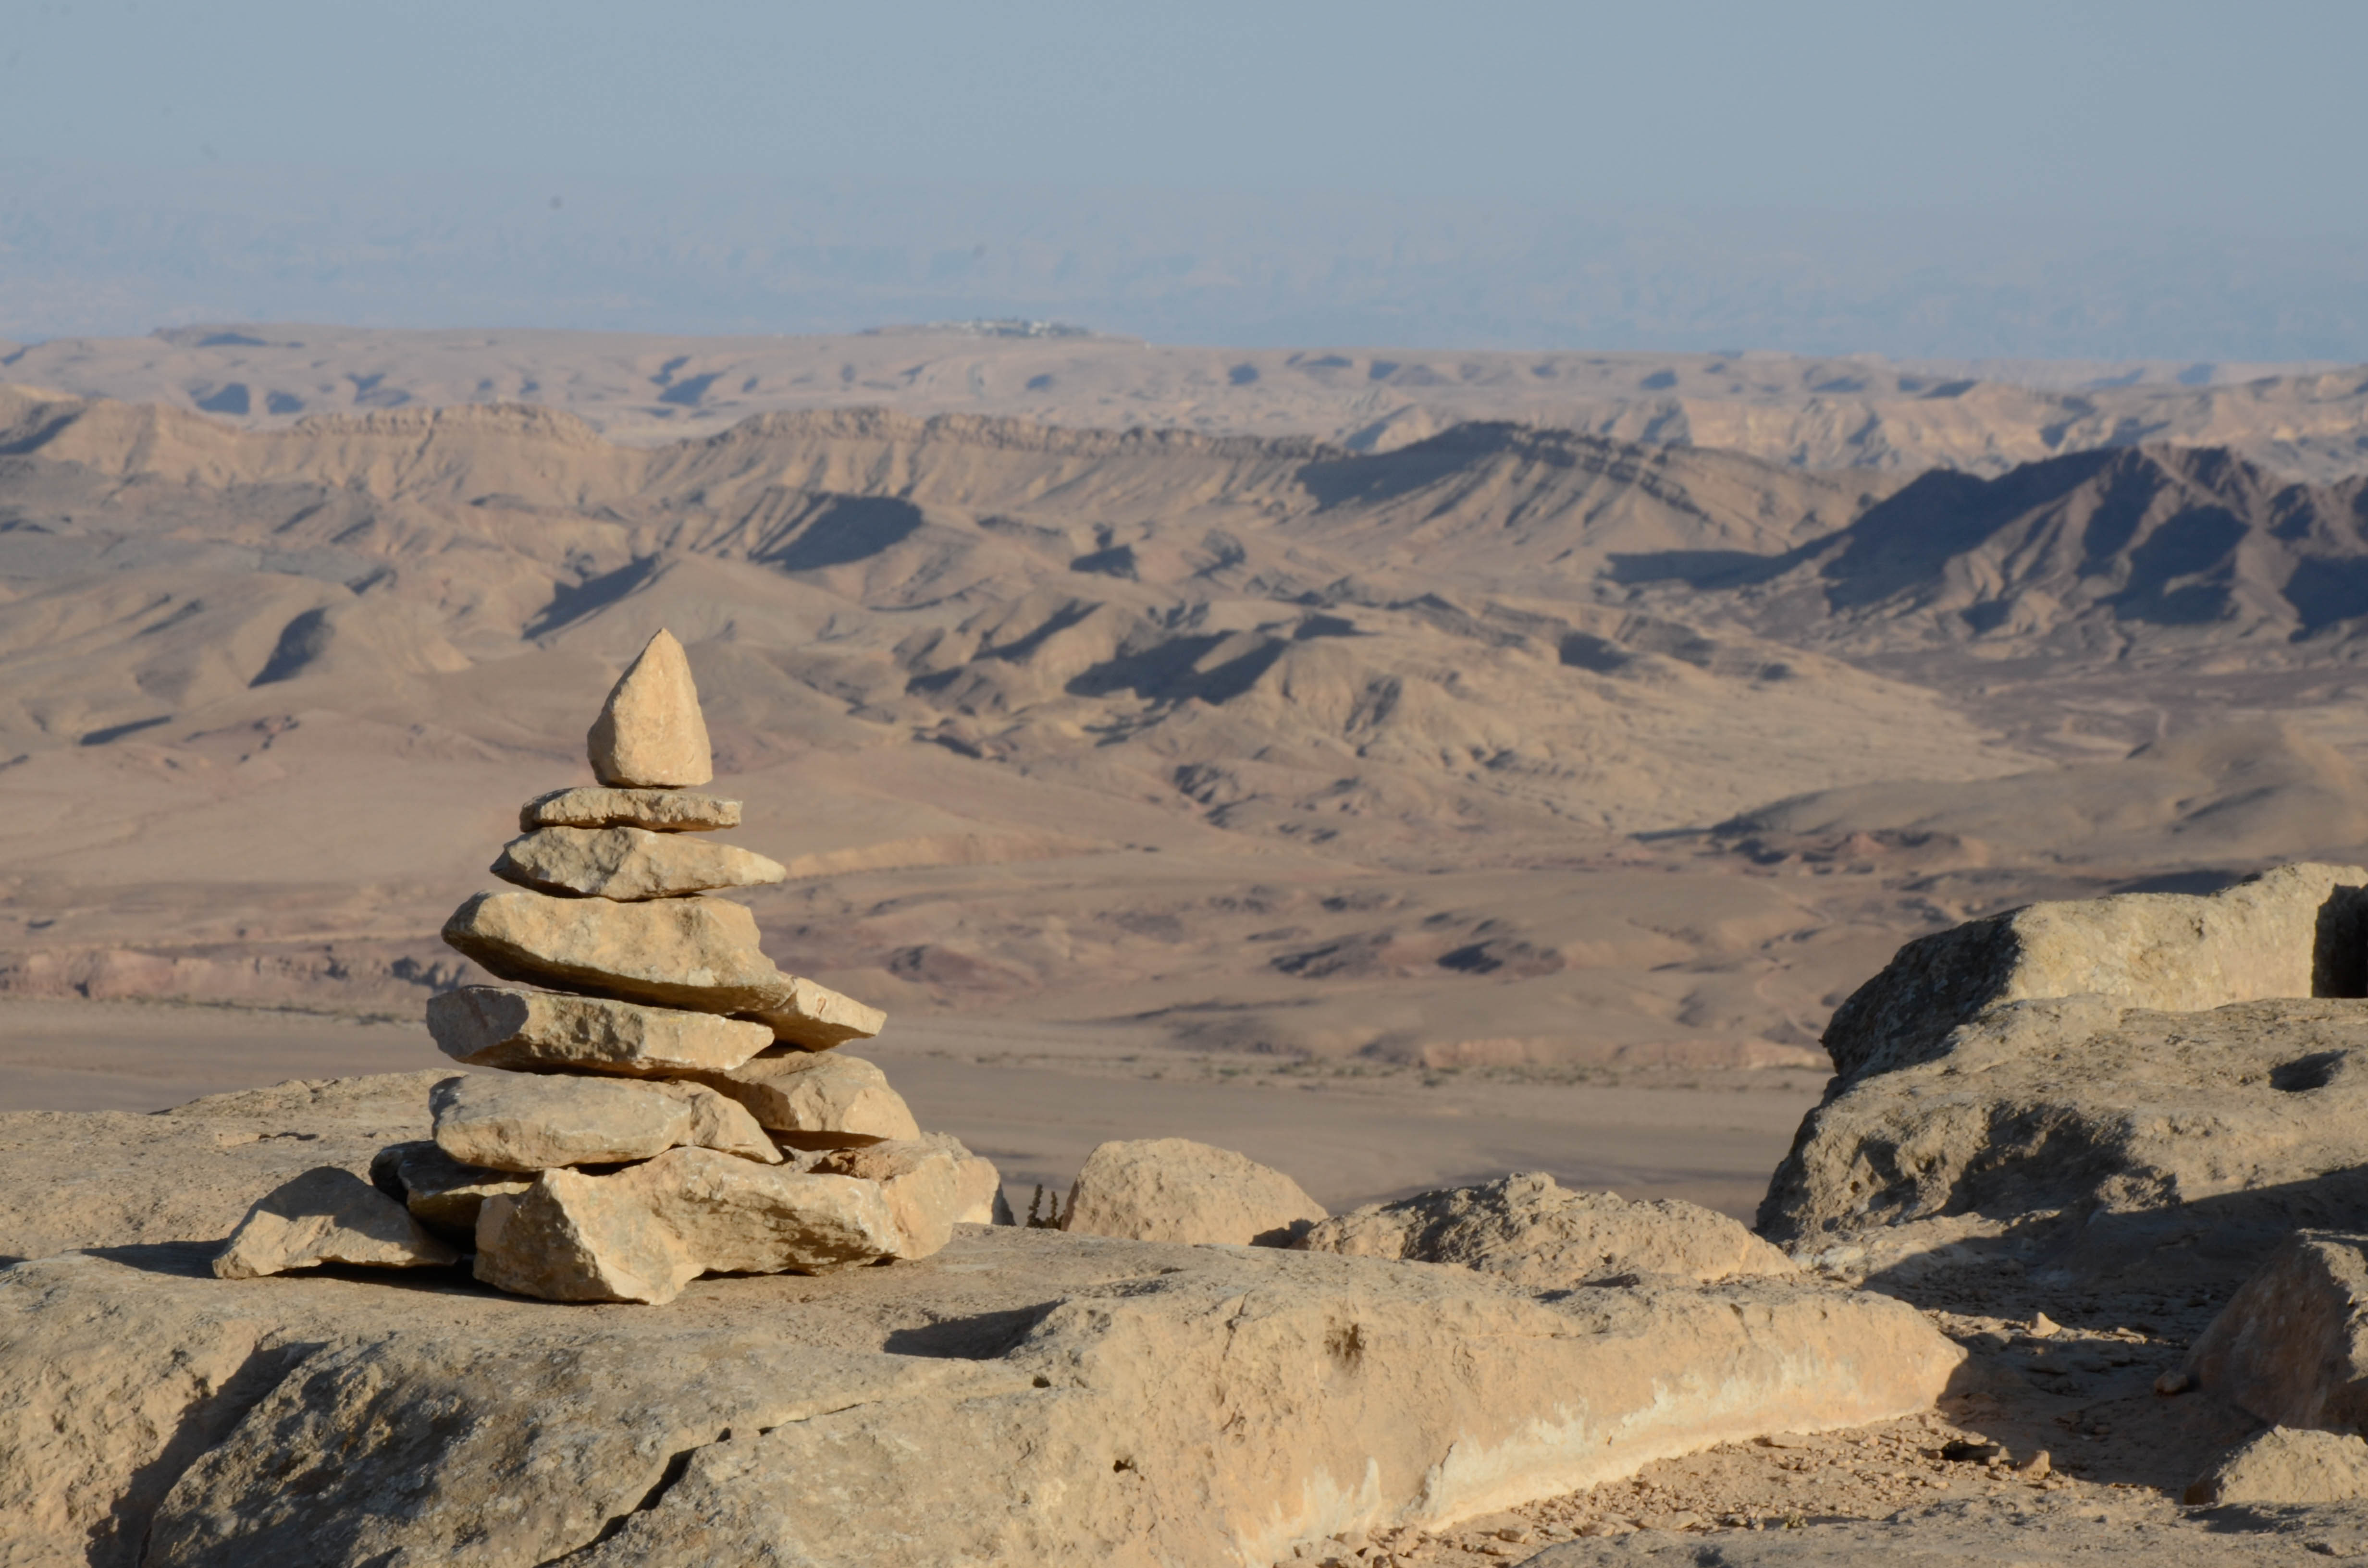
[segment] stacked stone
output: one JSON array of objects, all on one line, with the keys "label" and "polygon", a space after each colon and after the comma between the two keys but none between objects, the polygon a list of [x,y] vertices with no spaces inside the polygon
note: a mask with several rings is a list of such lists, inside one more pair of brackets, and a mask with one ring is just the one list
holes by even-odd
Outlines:
[{"label": "stacked stone", "polygon": [[564,789],[529,801],[492,872],[515,886],[473,896],[445,925],[445,941],[509,984],[466,986],[431,1000],[427,1021],[440,1049],[480,1072],[446,1080],[433,1091],[434,1139],[382,1151],[373,1178],[427,1228],[474,1244],[476,1278],[505,1290],[551,1300],[666,1301],[702,1272],[815,1272],[938,1251],[957,1221],[991,1220],[1000,1200],[996,1170],[949,1136],[924,1136],[879,1067],[835,1050],[881,1029],[882,1012],[778,968],[760,951],[753,914],[708,892],[781,881],[780,864],[704,835],[739,824],[741,803],[695,792],[713,778],[710,743],[683,647],[661,630],[615,686],[587,739],[597,787]]}]

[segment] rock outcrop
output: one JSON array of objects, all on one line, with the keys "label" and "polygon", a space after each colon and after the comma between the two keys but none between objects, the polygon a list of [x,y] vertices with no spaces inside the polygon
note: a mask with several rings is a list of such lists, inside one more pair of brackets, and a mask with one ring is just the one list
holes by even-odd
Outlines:
[{"label": "rock outcrop", "polygon": [[2195,1385],[2277,1426],[2355,1431],[2368,1428],[2368,1235],[2304,1231],[2293,1236],[2244,1284],[2192,1347],[2185,1369]]},{"label": "rock outcrop", "polygon": [[1074,1184],[1062,1228],[1077,1233],[1162,1242],[1288,1245],[1326,1214],[1289,1176],[1255,1163],[1240,1153],[1181,1139],[1107,1142],[1091,1151]]},{"label": "rock outcrop", "polygon": [[[1651,1459],[1770,1432],[1848,1426],[1922,1409],[1946,1386],[1962,1355],[1905,1304],[1793,1277],[1702,1284],[1665,1279],[1539,1296],[1469,1271],[1269,1249],[1192,1248],[1004,1227],[963,1230],[930,1258],[819,1276],[693,1279],[665,1312],[503,1299],[428,1269],[399,1297],[342,1278],[213,1279],[201,1245],[37,1258],[0,1272],[0,1510],[23,1557],[119,1565],[472,1562],[692,1568],[715,1562],[801,1562],[823,1565],[1269,1563],[1346,1529],[1440,1525],[1630,1472]],[[784,1168],[682,1150],[660,1159],[731,1167],[738,1180],[782,1181]]]},{"label": "rock outcrop", "polygon": [[1910,942],[1880,972],[1838,1006],[1822,1040],[1845,1082],[1927,1062],[1940,1052],[1953,1030],[1999,1004],[2091,994],[2124,1007],[2186,1013],[2266,998],[2368,996],[2368,869],[2302,863],[2280,867],[2209,896],[2135,892],[2090,901],[2038,903]]},{"label": "rock outcrop", "polygon": [[1433,1191],[1387,1204],[1371,1205],[1319,1222],[1297,1244],[1307,1250],[1462,1266],[1488,1273],[1530,1290],[1571,1289],[1592,1281],[1641,1274],[1672,1275],[1702,1281],[1794,1272],[1793,1262],[1732,1218],[1679,1200],[1626,1201],[1609,1192],[1574,1192],[1561,1188],[1549,1175],[1524,1172],[1475,1187]]},{"label": "rock outcrop", "polygon": [[2086,1223],[2081,1245],[2098,1260],[2176,1245],[2233,1259],[2239,1276],[2298,1223],[2340,1224],[2368,1196],[2368,1182],[2351,1174],[2368,1164],[2368,1004],[2345,1000],[2254,1001],[2192,1014],[2131,1009],[2100,997],[2073,997],[2004,1004],[1953,1029],[1930,1062],[1861,1077],[1808,1114],[1759,1210],[1760,1233],[1789,1246],[1823,1246],[1872,1231],[1957,1214],[1984,1214],[2004,1221],[2067,1214]]}]

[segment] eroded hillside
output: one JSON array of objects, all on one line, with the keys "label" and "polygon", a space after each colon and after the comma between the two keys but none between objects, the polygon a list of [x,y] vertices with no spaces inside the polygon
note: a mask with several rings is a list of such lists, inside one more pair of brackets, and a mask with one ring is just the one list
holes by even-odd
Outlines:
[{"label": "eroded hillside", "polygon": [[[695,441],[620,447],[568,415],[523,407],[404,410],[248,433],[174,410],[12,392],[0,404],[0,725],[6,985],[21,992],[265,997],[403,1008],[460,971],[431,931],[482,876],[474,848],[503,833],[498,804],[575,777],[585,703],[658,625],[689,642],[724,768],[755,807],[749,833],[800,879],[753,901],[784,956],[892,1006],[1082,1020],[1152,1041],[1457,1063],[1803,1060],[1835,992],[1905,932],[2023,896],[2152,872],[2189,823],[2249,790],[2248,815],[2175,862],[2204,874],[2350,840],[2364,812],[2344,729],[2307,715],[2171,767],[2107,762],[2148,737],[2109,699],[2051,724],[2001,723],[1955,641],[1930,634],[1951,570],[1926,535],[2011,554],[2026,507],[1994,524],[1977,486],[1809,472],[1730,454],[1504,425],[1464,426],[1395,450],[858,410],[771,415]],[[2197,459],[2147,453],[2088,465],[2153,463],[2186,487],[2132,528],[2135,561],[2204,493],[2296,561],[2336,557],[2355,489],[2212,488]],[[2087,758],[2158,805],[2111,844],[2045,844],[2019,801]],[[2347,628],[2331,622],[2280,655],[2280,686],[2191,701],[2171,729],[2294,710],[2293,680],[2347,681]],[[2111,679],[2082,642],[2024,683]],[[2207,634],[2162,653],[2172,674],[2223,648]],[[2014,590],[2073,601],[2036,568]],[[1850,601],[1850,584],[1897,578],[1893,595]]]}]

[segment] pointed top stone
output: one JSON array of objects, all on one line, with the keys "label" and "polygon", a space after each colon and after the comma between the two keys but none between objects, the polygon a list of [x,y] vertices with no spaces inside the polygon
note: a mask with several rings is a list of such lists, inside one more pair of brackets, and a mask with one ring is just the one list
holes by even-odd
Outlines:
[{"label": "pointed top stone", "polygon": [[676,788],[707,784],[713,777],[710,742],[685,650],[670,631],[661,629],[613,687],[587,737],[587,750],[593,771],[601,783],[614,788]]}]

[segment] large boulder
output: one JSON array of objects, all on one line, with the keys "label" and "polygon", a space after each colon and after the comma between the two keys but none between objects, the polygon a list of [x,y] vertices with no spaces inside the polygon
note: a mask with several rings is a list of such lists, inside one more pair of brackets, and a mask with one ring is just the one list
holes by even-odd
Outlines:
[{"label": "large boulder", "polygon": [[1258,1164],[1237,1153],[1178,1138],[1108,1142],[1092,1150],[1075,1181],[1061,1228],[1076,1233],[1176,1243],[1288,1245],[1327,1215],[1290,1176]]},{"label": "large boulder", "polygon": [[2290,1237],[2239,1290],[2191,1348],[2186,1369],[2196,1384],[2266,1422],[2290,1427],[2358,1430],[2368,1426],[2368,1235],[2305,1231]]},{"label": "large boulder", "polygon": [[596,829],[553,826],[541,828],[508,842],[490,869],[504,880],[549,893],[630,902],[779,882],[787,873],[780,863],[743,848],[676,833],[658,833],[628,824]]},{"label": "large boulder", "polygon": [[446,942],[500,978],[689,1010],[740,1016],[767,1023],[780,1040],[806,1049],[822,1050],[880,1032],[885,1015],[809,980],[782,973],[761,950],[754,915],[746,906],[709,898],[661,899],[628,904],[513,890],[475,894],[449,918],[441,933]]},{"label": "large boulder", "polygon": [[1848,1081],[1933,1060],[1956,1028],[2002,1003],[2092,994],[2122,1006],[2168,1012],[2198,1011],[2267,998],[2358,997],[2368,994],[2368,870],[2350,866],[2299,864],[2280,867],[2211,895],[2134,893],[2089,901],[2037,903],[1913,941],[1836,1010],[1822,1040],[1839,1074]]},{"label": "large boulder", "polygon": [[599,783],[614,788],[677,788],[707,784],[713,777],[710,740],[685,650],[669,631],[658,630],[612,688],[587,735],[587,756]]},{"label": "large boulder", "polygon": [[431,996],[425,1010],[430,1033],[445,1054],[468,1064],[520,1071],[591,1072],[650,1077],[682,1077],[700,1072],[728,1072],[775,1043],[768,1027],[711,1014],[506,986],[471,985]]},{"label": "large boulder", "polygon": [[1924,1061],[1847,1082],[1807,1116],[1759,1210],[1759,1232],[1783,1245],[1824,1251],[1874,1233],[1959,1216],[2022,1228],[2057,1267],[2093,1277],[2162,1273],[2164,1285],[2240,1279],[2297,1224],[2357,1225],[2368,1220],[2368,1002],[2325,999],[2248,1001],[2194,1014],[2134,1009],[2102,997],[2004,1003],[1955,1028]]},{"label": "large boulder", "polygon": [[1627,1201],[1611,1193],[1568,1191],[1544,1174],[1525,1172],[1474,1187],[1429,1192],[1391,1203],[1372,1205],[1319,1222],[1297,1244],[1306,1250],[1463,1266],[1533,1290],[1567,1289],[1593,1280],[1634,1274],[1670,1274],[1705,1281],[1745,1276],[1791,1274],[1796,1265],[1735,1220],[1681,1200]]}]

